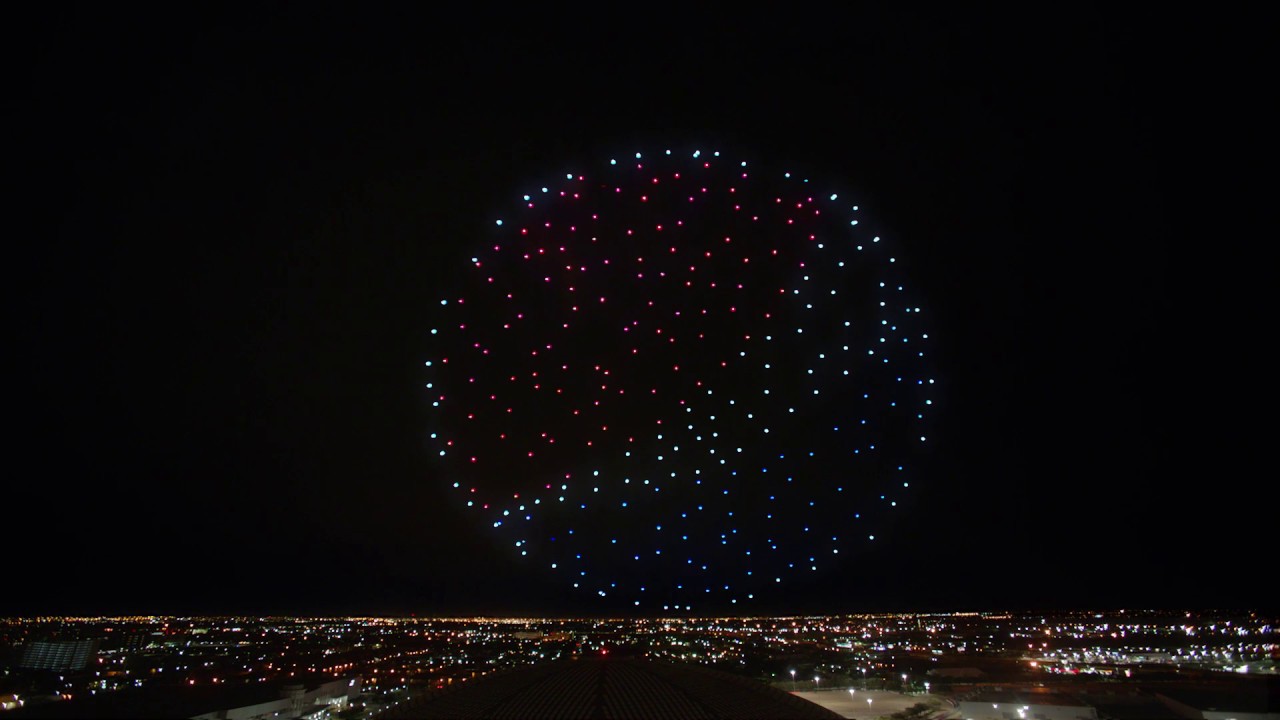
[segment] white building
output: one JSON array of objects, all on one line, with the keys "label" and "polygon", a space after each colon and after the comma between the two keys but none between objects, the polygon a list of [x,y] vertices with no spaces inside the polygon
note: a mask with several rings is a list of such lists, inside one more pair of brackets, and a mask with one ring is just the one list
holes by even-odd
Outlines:
[{"label": "white building", "polygon": [[280,698],[254,704],[212,711],[192,716],[192,720],[321,720],[347,708],[350,700],[361,693],[361,678],[342,678],[308,689],[302,685],[290,685],[283,687]]}]

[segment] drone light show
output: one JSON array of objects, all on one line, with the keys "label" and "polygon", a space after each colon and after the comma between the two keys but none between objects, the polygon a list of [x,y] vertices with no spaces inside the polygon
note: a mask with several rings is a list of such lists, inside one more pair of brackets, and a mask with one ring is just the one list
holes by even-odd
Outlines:
[{"label": "drone light show", "polygon": [[873,551],[878,525],[902,510],[927,443],[934,387],[927,323],[892,243],[863,224],[856,200],[791,171],[768,169],[719,151],[632,152],[554,175],[517,192],[500,216],[489,218],[430,314],[424,384],[430,408],[429,445],[459,506],[521,560],[610,605],[669,611],[745,605],[798,580],[855,563],[858,553]]}]

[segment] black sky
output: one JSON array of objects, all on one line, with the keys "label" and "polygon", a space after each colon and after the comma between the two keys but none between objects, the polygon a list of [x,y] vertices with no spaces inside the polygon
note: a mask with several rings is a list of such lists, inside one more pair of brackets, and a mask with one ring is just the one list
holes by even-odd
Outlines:
[{"label": "black sky", "polygon": [[1243,411],[1262,402],[1246,320],[1261,312],[1237,292],[1269,232],[1255,224],[1264,195],[1239,180],[1256,167],[1251,137],[1261,61],[1250,18],[1121,16],[1096,8],[1017,15],[867,11],[834,16],[469,17],[365,14],[304,5],[252,13],[71,6],[6,22],[8,428],[5,437],[3,612],[596,612],[548,580],[527,572],[451,504],[424,453],[425,397],[419,394],[426,310],[492,213],[528,182],[599,152],[699,143],[797,162],[846,183],[906,253],[936,329],[942,392],[934,453],[920,495],[875,553],[850,564],[849,580],[807,589],[784,611],[1160,605],[1256,605],[1267,602],[1259,581],[1274,570],[1269,468],[1251,448],[1267,440]]}]

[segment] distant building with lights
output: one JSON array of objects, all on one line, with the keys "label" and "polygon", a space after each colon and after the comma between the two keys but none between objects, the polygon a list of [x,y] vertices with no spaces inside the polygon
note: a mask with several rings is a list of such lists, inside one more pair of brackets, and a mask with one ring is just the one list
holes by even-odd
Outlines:
[{"label": "distant building with lights", "polygon": [[19,666],[26,669],[60,671],[71,671],[84,669],[95,659],[99,643],[98,639],[83,639],[79,640],[39,640],[28,642],[23,651]]}]

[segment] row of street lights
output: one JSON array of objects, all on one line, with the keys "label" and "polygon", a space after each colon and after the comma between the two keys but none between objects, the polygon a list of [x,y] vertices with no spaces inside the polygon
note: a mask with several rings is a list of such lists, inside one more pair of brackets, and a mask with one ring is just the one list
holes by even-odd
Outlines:
[{"label": "row of street lights", "polygon": [[[793,693],[796,689],[796,670],[794,669],[789,670],[792,679]],[[815,690],[820,685],[820,677],[816,675],[814,677]],[[901,676],[904,687],[905,687],[908,679],[908,674],[904,673]],[[924,682],[923,684],[926,694],[929,692],[930,684],[929,682]],[[866,670],[865,667],[862,671],[865,677]],[[852,694],[854,689],[849,689]]]},{"label": "row of street lights", "polygon": [[[796,689],[796,670],[792,669],[789,671],[792,679],[793,693]],[[814,677],[815,689],[816,689],[820,682],[819,676],[815,675]]]}]

